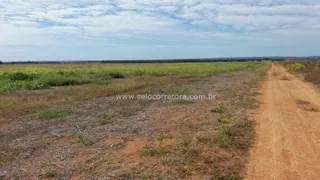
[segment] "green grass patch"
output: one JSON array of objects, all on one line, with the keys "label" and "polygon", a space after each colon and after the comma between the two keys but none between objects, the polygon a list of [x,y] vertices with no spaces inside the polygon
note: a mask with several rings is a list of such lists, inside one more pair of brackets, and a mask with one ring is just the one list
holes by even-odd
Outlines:
[{"label": "green grass patch", "polygon": [[83,136],[78,136],[77,142],[83,144],[83,145],[87,145],[88,142],[88,138],[82,137]]},{"label": "green grass patch", "polygon": [[[1,65],[0,82],[2,86],[0,88],[0,94],[9,93],[18,90],[26,90],[43,89],[58,86],[70,86],[86,84],[109,84],[112,78],[123,78],[129,76],[160,76],[184,74],[205,74],[225,72],[233,72],[241,70],[248,70],[253,71],[265,65],[261,62],[212,62],[210,63],[161,63],[119,64],[102,64],[98,63],[88,64],[83,63],[75,64],[76,63],[53,64],[49,65],[45,64],[15,64]],[[180,90],[173,90],[171,93],[168,89],[167,93],[174,94],[189,94],[191,90],[184,89]]]},{"label": "green grass patch", "polygon": [[50,110],[45,110],[40,112],[38,115],[39,118],[42,119],[52,119],[66,117],[71,116],[75,113],[74,112],[70,110],[56,109],[48,109]]},{"label": "green grass patch", "polygon": [[222,126],[219,134],[217,138],[217,141],[220,147],[229,147],[231,145],[232,141],[232,126],[229,126],[225,125],[223,126]]}]

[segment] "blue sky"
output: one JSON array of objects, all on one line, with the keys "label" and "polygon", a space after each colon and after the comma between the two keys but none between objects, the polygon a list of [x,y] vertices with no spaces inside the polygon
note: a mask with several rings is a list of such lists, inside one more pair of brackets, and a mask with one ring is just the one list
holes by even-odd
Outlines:
[{"label": "blue sky", "polygon": [[111,60],[126,59],[196,58],[252,56],[305,56],[320,55],[320,0],[67,0],[0,0],[0,60],[5,61],[38,60],[84,60],[89,59],[96,60],[107,59]]}]

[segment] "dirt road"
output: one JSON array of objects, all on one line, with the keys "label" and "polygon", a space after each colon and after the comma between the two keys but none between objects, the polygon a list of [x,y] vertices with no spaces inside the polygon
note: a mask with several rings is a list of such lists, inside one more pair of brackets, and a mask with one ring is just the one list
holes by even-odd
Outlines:
[{"label": "dirt road", "polygon": [[273,65],[271,69],[268,73],[268,78],[261,90],[262,96],[260,100],[262,103],[260,109],[256,113],[255,118],[257,122],[255,143],[250,153],[250,157],[247,172],[247,179],[257,180],[264,179],[275,179],[279,180],[288,179],[292,180],[297,179],[306,179],[315,180],[320,178],[320,112],[315,112],[320,109],[320,92],[310,84],[303,82],[298,78],[286,72],[282,66],[278,65]]}]

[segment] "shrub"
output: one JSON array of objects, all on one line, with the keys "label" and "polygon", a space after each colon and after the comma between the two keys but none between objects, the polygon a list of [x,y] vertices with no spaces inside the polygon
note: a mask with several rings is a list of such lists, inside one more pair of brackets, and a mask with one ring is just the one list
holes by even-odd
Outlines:
[{"label": "shrub", "polygon": [[62,76],[68,76],[66,77],[75,76],[79,76],[79,74],[77,72],[73,71],[66,71],[60,70],[55,73]]},{"label": "shrub", "polygon": [[288,70],[291,71],[300,71],[305,68],[305,65],[299,63],[295,63],[295,64],[288,65]]},{"label": "shrub", "polygon": [[5,73],[2,75],[13,81],[25,81],[32,80],[36,78],[36,75],[34,74],[29,74],[22,72],[14,72],[10,73]]},{"label": "shrub", "polygon": [[49,86],[48,85],[41,82],[37,80],[36,81],[24,82],[23,83],[23,89],[31,90],[44,89],[49,88]]},{"label": "shrub", "polygon": [[45,84],[49,86],[70,86],[85,84],[90,83],[90,81],[86,79],[84,79],[73,77],[67,77],[59,75],[55,75],[57,76],[46,76],[41,79],[44,85]]}]

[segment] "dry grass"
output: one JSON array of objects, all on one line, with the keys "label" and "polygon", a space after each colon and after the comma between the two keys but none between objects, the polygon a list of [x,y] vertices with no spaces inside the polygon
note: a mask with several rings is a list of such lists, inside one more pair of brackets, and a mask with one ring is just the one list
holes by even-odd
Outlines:
[{"label": "dry grass", "polygon": [[[201,179],[240,179],[240,173],[244,167],[253,135],[253,124],[245,115],[246,110],[256,107],[258,104],[253,97],[257,85],[263,78],[268,68],[267,64],[262,63],[257,66],[233,72],[232,77],[227,74],[198,74],[158,76],[143,76],[114,79],[110,85],[84,85],[34,91],[20,91],[0,97],[0,114],[7,119],[0,122],[9,124],[3,131],[0,137],[1,147],[1,167],[10,173],[4,175],[7,179],[36,178],[44,178],[69,179],[75,177],[101,179],[180,179],[188,178]],[[214,101],[204,101],[184,102],[173,105],[176,101],[145,101],[139,100],[117,101],[113,95],[129,93],[136,94],[150,91],[157,93],[190,94],[216,94],[218,98]],[[47,121],[35,121],[32,115],[49,109],[76,109],[77,113],[71,116],[57,117]],[[137,148],[134,152],[125,152]]]},{"label": "dry grass", "polygon": [[285,60],[283,63],[289,70],[294,71],[300,72],[304,74],[305,81],[312,82],[320,85],[320,61],[319,59],[316,59],[312,60]]}]

